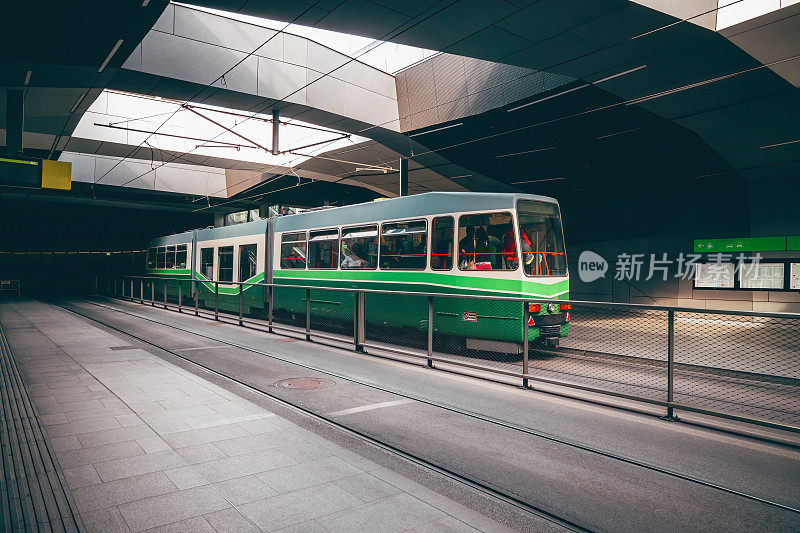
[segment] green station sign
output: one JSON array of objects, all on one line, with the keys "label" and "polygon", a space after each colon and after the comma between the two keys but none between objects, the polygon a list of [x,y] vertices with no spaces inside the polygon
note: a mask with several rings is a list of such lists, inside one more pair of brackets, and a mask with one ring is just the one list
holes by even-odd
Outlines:
[{"label": "green station sign", "polygon": [[788,248],[791,249],[800,249],[800,237],[763,237],[741,238],[707,239],[702,239],[694,240],[694,252],[699,253],[724,253],[747,252],[778,251],[787,251],[787,239],[796,239],[798,248]]},{"label": "green station sign", "polygon": [[800,251],[800,236],[787,236],[787,250],[792,251]]}]

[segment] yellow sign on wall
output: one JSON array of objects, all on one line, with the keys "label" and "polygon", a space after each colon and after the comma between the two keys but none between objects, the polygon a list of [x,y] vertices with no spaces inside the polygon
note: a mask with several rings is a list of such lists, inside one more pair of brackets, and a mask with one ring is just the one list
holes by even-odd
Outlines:
[{"label": "yellow sign on wall", "polygon": [[71,162],[65,162],[50,160],[42,160],[42,188],[58,189],[63,190],[71,190]]}]

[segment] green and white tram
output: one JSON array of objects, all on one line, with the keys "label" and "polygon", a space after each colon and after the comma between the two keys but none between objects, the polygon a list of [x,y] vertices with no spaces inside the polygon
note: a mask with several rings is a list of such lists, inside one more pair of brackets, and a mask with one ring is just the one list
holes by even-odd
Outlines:
[{"label": "green and white tram", "polygon": [[[557,302],[568,299],[569,280],[559,205],[553,198],[525,194],[434,192],[343,207],[316,210],[224,227],[197,230],[152,240],[147,253],[147,274],[186,280],[182,293],[186,299],[193,298],[190,280],[197,280],[200,304],[213,305],[217,285],[220,310],[239,312],[238,281],[274,283],[273,306],[275,318],[306,315],[306,290],[289,285],[427,293],[516,297],[554,301],[530,304],[529,338],[555,344],[569,332],[569,305]],[[523,341],[523,303],[469,298],[434,298],[434,328],[438,335],[459,339],[464,348],[515,352]],[[369,293],[365,313],[367,328],[427,331],[428,305],[426,296],[390,293]],[[351,323],[354,313],[352,292],[311,289],[311,315],[331,323]],[[243,288],[243,313],[264,317],[264,287],[255,285]]]}]

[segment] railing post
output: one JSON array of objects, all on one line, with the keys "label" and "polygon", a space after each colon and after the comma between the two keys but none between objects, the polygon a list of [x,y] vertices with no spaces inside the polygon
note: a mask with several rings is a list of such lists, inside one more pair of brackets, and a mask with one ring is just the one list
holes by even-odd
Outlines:
[{"label": "railing post", "polygon": [[151,290],[151,306],[155,307],[155,300],[154,302],[155,296],[155,290],[154,288],[155,284],[155,280],[151,280],[150,282]]},{"label": "railing post", "polygon": [[427,365],[429,368],[433,368],[432,353],[433,355],[433,296],[428,296],[428,323],[427,334],[428,332],[427,341],[427,353],[428,357],[427,361]]},{"label": "railing post", "polygon": [[194,310],[195,316],[199,316],[199,284],[197,280],[193,278],[192,283],[194,298]]},{"label": "railing post", "polygon": [[669,310],[668,312],[667,361],[667,413],[664,419],[671,421],[678,420],[674,413],[673,403],[674,387],[674,310]]},{"label": "railing post", "polygon": [[[527,302],[523,302],[524,311],[523,314],[523,375],[527,376],[529,369],[529,329],[528,324],[530,317],[529,307]],[[523,377],[523,388],[529,388],[529,381],[527,377]]]},{"label": "railing post", "polygon": [[305,336],[307,341],[311,341],[310,329],[311,331],[311,319],[310,290],[308,287],[306,290],[306,332]]},{"label": "railing post", "polygon": [[272,325],[273,323],[273,285],[269,285],[264,288],[268,293],[268,300],[267,304],[268,308],[268,329],[269,333],[273,333]]},{"label": "railing post", "polygon": [[178,293],[178,312],[182,314],[182,284],[180,278],[178,281],[177,279]]},{"label": "railing post", "polygon": [[215,280],[215,320],[219,321],[219,282]]},{"label": "railing post", "polygon": [[143,304],[144,302],[143,298],[144,292],[144,280],[142,279],[140,279],[140,304]]},{"label": "railing post", "polygon": [[132,277],[130,280],[130,301],[133,302],[134,302],[134,281]]},{"label": "railing post", "polygon": [[167,281],[168,280],[164,279],[163,284],[163,301],[164,309],[167,309],[168,305],[167,304]]},{"label": "railing post", "polygon": [[239,286],[239,325],[242,326],[243,324],[243,285],[240,281]]},{"label": "railing post", "polygon": [[365,297],[363,291],[354,291],[354,339],[355,351],[360,352],[364,352],[365,330]]}]

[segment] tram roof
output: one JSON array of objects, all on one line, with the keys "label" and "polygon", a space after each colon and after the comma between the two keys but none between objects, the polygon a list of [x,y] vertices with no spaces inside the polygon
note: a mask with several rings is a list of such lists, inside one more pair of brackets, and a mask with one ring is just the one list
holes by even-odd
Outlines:
[{"label": "tram roof", "polygon": [[493,210],[514,210],[518,199],[536,200],[551,203],[558,203],[555,199],[538,195],[511,193],[438,192],[429,192],[414,195],[382,200],[279,217],[275,218],[275,231],[279,232],[336,226],[346,226],[395,219],[407,219],[416,217],[450,213]]},{"label": "tram roof", "polygon": [[[494,210],[514,210],[518,199],[536,200],[551,203],[559,203],[553,198],[537,195],[514,193],[429,192],[414,195],[357,204],[283,216],[275,218],[275,231],[280,232],[339,226],[349,226],[387,220],[399,220],[439,214]],[[266,233],[268,221],[264,219],[251,222],[222,227],[206,228],[197,230],[198,242],[210,240]],[[162,246],[192,242],[192,231],[158,238],[150,241],[149,246]]]}]

